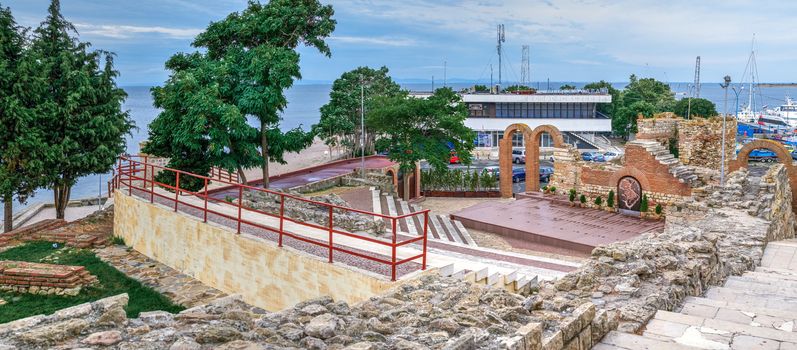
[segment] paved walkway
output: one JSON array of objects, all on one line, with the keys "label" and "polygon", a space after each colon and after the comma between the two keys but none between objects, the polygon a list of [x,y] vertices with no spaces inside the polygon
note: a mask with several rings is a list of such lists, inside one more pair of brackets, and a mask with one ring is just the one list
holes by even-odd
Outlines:
[{"label": "paved walkway", "polygon": [[764,252],[760,267],[741,276],[730,276],[723,287],[711,287],[704,297],[687,297],[679,313],[659,310],[647,325],[642,336],[614,331],[609,333],[594,349],[603,350],[648,349],[676,350],[685,349],[735,349],[790,350],[797,349],[797,238],[769,243]]}]

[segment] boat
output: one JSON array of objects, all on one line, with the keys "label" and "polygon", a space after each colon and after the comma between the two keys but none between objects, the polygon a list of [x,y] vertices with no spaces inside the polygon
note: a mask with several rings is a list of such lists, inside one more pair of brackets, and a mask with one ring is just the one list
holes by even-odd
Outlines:
[{"label": "boat", "polygon": [[772,109],[766,109],[760,119],[765,122],[769,122],[771,121],[778,124],[784,123],[788,125],[793,129],[797,129],[797,106],[791,98],[787,96],[785,101],[787,103]]}]

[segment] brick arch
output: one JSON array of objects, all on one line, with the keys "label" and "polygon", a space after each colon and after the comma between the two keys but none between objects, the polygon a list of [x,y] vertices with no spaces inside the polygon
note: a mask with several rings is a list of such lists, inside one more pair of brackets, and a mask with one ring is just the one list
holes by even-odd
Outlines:
[{"label": "brick arch", "polygon": [[499,156],[500,186],[502,197],[507,198],[512,197],[512,137],[517,132],[522,132],[524,136],[526,159],[525,169],[526,171],[526,192],[539,190],[539,146],[541,134],[545,132],[549,133],[553,139],[554,147],[565,147],[564,138],[560,131],[554,125],[541,125],[532,130],[528,125],[520,123],[510,124],[505,130],[503,138],[499,143]]},{"label": "brick arch", "polygon": [[613,173],[610,178],[609,186],[616,188],[623,177],[632,177],[636,179],[640,184],[643,191],[650,188],[650,183],[645,173],[635,167],[631,166],[626,166],[621,169]]},{"label": "brick arch", "polygon": [[797,189],[797,171],[790,153],[782,144],[771,140],[755,140],[744,145],[739,152],[734,160],[729,161],[728,165],[729,173],[740,169],[747,166],[749,159],[749,155],[753,150],[760,149],[766,149],[774,152],[787,171],[790,187],[792,191],[792,210],[797,213]]},{"label": "brick arch", "polygon": [[391,177],[394,189],[398,189],[398,179],[397,174],[395,170],[391,168],[389,168],[385,170],[385,175]]}]

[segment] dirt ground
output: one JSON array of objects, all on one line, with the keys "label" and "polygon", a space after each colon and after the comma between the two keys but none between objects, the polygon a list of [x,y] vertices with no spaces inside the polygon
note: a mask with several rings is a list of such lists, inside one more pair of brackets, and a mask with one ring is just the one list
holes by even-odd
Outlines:
[{"label": "dirt ground", "polygon": [[[499,235],[469,228],[468,231],[478,246],[523,254],[565,260],[565,261],[582,262],[588,257],[584,254],[560,248],[543,245],[538,245],[535,250],[515,248],[508,240]],[[448,215],[477,204],[489,201],[503,202],[512,201],[515,199],[500,199],[492,198],[488,199],[472,198],[438,198],[432,197],[427,199],[420,203],[423,208],[430,209],[434,214]]]},{"label": "dirt ground", "polygon": [[[331,155],[328,148],[321,139],[316,138],[310,147],[298,153],[285,153],[284,160],[288,163],[284,164],[273,162],[269,162],[269,172],[270,176],[275,176],[308,167],[332,161],[340,158],[338,151]],[[245,170],[248,181],[262,179],[262,171],[259,167]]]}]

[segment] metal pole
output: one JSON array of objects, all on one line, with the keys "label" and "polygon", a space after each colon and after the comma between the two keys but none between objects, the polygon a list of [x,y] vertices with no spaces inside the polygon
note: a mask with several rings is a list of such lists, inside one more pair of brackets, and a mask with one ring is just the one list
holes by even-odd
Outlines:
[{"label": "metal pole", "polygon": [[392,230],[393,234],[392,241],[392,259],[391,270],[392,274],[391,281],[395,281],[396,279],[396,239],[397,239],[396,234],[396,219],[394,216],[392,219]]},{"label": "metal pole", "polygon": [[428,211],[424,211],[424,219],[423,240],[423,251],[422,266],[422,270],[426,270],[426,263],[427,245],[427,241],[428,219]]},{"label": "metal pole", "polygon": [[329,257],[328,262],[331,263],[333,262],[333,208],[330,204],[329,209]]},{"label": "metal pole", "polygon": [[242,208],[243,188],[244,187],[239,185],[239,191],[238,210],[238,214],[237,233],[240,234],[241,232]]},{"label": "metal pole", "polygon": [[176,212],[178,208],[179,197],[180,187],[180,173],[178,172],[176,172],[175,200],[174,211]]},{"label": "metal pole", "polygon": [[364,180],[365,176],[365,156],[364,152],[365,140],[364,113],[364,80],[361,80],[361,176]]},{"label": "metal pole", "polygon": [[203,220],[206,224],[207,223],[208,209],[207,211],[208,199],[208,178],[204,178],[204,216]]},{"label": "metal pole", "polygon": [[280,225],[279,234],[278,247],[282,247],[283,236],[284,230],[284,204],[285,198],[284,194],[280,194]]},{"label": "metal pole", "polygon": [[722,131],[721,164],[721,171],[720,184],[724,186],[725,170],[726,137],[726,130],[727,108],[728,88],[732,79],[727,74],[724,78],[724,83],[720,86],[725,90],[724,95],[724,111],[722,123]]}]

